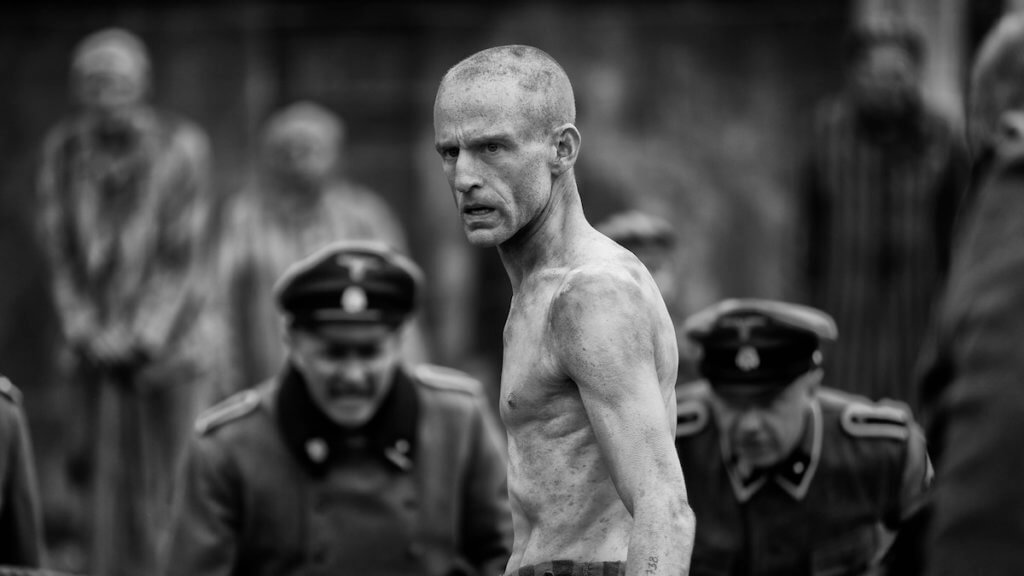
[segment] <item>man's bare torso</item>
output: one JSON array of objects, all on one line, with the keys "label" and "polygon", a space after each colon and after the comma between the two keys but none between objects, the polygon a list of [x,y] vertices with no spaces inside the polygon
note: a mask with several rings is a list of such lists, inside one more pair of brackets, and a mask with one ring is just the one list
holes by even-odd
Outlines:
[{"label": "man's bare torso", "polygon": [[[508,572],[524,566],[552,560],[603,561],[625,560],[633,521],[614,485],[577,386],[562,367],[561,353],[565,344],[552,334],[551,302],[578,272],[585,269],[588,274],[609,274],[638,284],[641,297],[634,305],[638,320],[652,326],[657,372],[668,418],[667,427],[675,426],[674,384],[677,367],[677,354],[673,326],[657,288],[644,267],[628,252],[595,232],[582,256],[562,267],[538,270],[525,279],[514,297],[505,329],[500,411],[508,433],[510,499],[516,535]],[[599,312],[603,304],[599,298],[584,304]],[[579,334],[577,338],[585,344],[588,334]],[[635,383],[621,382],[625,388]]]}]

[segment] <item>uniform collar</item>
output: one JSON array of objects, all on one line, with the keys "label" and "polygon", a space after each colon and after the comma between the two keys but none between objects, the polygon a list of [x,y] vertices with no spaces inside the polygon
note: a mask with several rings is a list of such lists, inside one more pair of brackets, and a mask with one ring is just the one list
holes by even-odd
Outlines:
[{"label": "uniform collar", "polygon": [[412,380],[401,367],[395,370],[393,386],[370,421],[359,429],[350,429],[336,425],[315,404],[309,394],[305,381],[298,371],[289,366],[281,376],[277,399],[277,422],[288,449],[313,473],[319,475],[353,455],[362,452],[376,455],[401,471],[409,471],[413,468],[419,407],[418,397]]},{"label": "uniform collar", "polygon": [[817,398],[812,398],[807,416],[808,422],[800,443],[789,457],[780,463],[767,469],[759,469],[743,475],[736,465],[736,459],[732,454],[725,434],[720,435],[720,443],[723,459],[733,491],[738,501],[742,503],[748,501],[768,482],[774,482],[795,500],[800,501],[806,496],[820,461],[822,447],[823,423],[821,408]]}]

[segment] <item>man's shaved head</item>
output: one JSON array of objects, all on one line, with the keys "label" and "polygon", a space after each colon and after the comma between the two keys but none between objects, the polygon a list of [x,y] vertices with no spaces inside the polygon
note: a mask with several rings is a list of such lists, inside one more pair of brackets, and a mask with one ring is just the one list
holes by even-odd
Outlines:
[{"label": "man's shaved head", "polygon": [[574,96],[570,81],[563,68],[547,53],[537,48],[521,45],[509,45],[483,50],[463,60],[450,69],[443,78],[437,94],[437,102],[448,91],[463,90],[475,85],[502,83],[514,84],[535,103],[531,110],[539,128],[545,131],[567,123],[574,123],[576,115]]},{"label": "man's shaved head", "polygon": [[451,68],[442,79],[434,105],[435,147],[440,157],[470,242],[479,246],[500,246],[528,227],[536,225],[542,213],[556,202],[579,202],[573,169],[579,151],[580,135],[574,124],[575,107],[571,85],[565,72],[549,55],[538,49],[525,46],[502,46],[476,53]]}]

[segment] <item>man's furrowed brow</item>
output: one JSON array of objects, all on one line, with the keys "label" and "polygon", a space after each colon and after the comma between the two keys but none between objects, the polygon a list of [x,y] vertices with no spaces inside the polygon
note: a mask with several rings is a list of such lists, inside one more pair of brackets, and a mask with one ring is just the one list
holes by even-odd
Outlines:
[{"label": "man's furrowed brow", "polygon": [[509,145],[513,143],[515,139],[512,133],[505,131],[490,131],[468,136],[464,139],[465,147],[470,148],[489,143],[496,143]]},{"label": "man's furrowed brow", "polygon": [[435,149],[440,153],[447,149],[456,148],[471,149],[489,143],[496,143],[511,146],[515,141],[514,135],[506,131],[489,131],[471,135],[467,135],[460,138],[446,138],[440,139],[435,142]]}]

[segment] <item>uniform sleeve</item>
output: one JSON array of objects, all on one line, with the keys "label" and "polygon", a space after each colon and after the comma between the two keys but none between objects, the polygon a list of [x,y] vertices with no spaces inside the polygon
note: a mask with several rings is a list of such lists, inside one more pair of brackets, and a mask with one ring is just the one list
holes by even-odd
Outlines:
[{"label": "uniform sleeve", "polygon": [[950,371],[948,384],[932,396],[932,409],[936,416],[931,419],[929,435],[941,438],[944,448],[937,464],[932,518],[926,550],[927,572],[930,576],[953,574],[1024,574],[1024,555],[1020,554],[1024,535],[1024,459],[1018,457],[1017,439],[1024,437],[1024,355],[1019,351],[1024,334],[1024,251],[1019,240],[1024,234],[1024,196],[1020,192],[1024,179],[1024,157],[1008,165],[995,167],[995,173],[979,190],[957,247],[942,313],[947,335]]},{"label": "uniform sleeve", "polygon": [[238,554],[241,519],[240,497],[237,478],[227,454],[205,438],[197,438],[189,448],[175,508],[170,544],[164,563],[164,576],[228,576],[234,573]]},{"label": "uniform sleeve", "polygon": [[463,548],[462,553],[477,569],[481,576],[496,576],[503,573],[511,552],[511,514],[508,503],[507,472],[504,444],[496,422],[482,398],[476,397],[475,425],[471,435],[473,447],[464,485],[465,489],[461,539]]},{"label": "uniform sleeve", "polygon": [[30,438],[22,411],[12,405],[10,426],[4,426],[11,435],[8,443],[9,453],[4,455],[8,460],[6,467],[8,474],[3,480],[3,495],[0,499],[0,564],[34,567],[41,566],[43,561],[43,544],[41,529],[39,500]]},{"label": "uniform sleeve", "polygon": [[160,261],[154,276],[147,281],[146,291],[133,327],[146,350],[158,354],[180,335],[190,322],[189,315],[198,312],[197,303],[206,290],[203,284],[208,263],[205,252],[208,245],[208,222],[211,200],[208,195],[209,144],[204,133],[196,127],[185,125],[173,137],[162,177],[166,180],[162,185],[159,222],[154,224],[161,226],[159,253],[152,256]]},{"label": "uniform sleeve", "polygon": [[924,504],[934,474],[927,451],[924,435],[917,423],[910,422],[910,433],[907,443],[907,454],[901,484],[898,517],[901,524],[916,513]]}]

